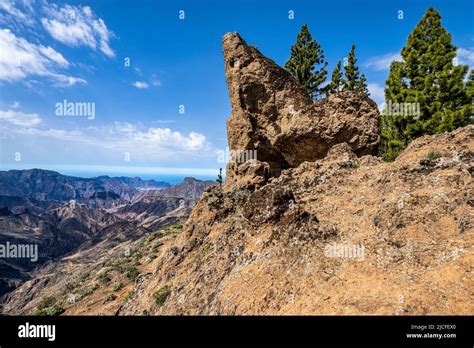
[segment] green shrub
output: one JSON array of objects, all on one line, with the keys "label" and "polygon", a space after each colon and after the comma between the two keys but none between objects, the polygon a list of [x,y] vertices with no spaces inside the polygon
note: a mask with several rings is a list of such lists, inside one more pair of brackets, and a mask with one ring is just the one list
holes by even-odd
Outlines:
[{"label": "green shrub", "polygon": [[80,278],[80,279],[79,283],[82,284],[86,282],[86,281],[89,277],[89,273],[88,273],[84,275]]},{"label": "green shrub", "polygon": [[105,298],[104,303],[106,303],[114,300],[118,297],[114,294],[112,293],[110,294]]},{"label": "green shrub", "polygon": [[118,290],[122,289],[123,285],[121,282],[115,282],[113,286],[113,291],[120,291]]},{"label": "green shrub", "polygon": [[435,164],[434,162],[438,159],[442,157],[442,153],[439,151],[435,150],[431,150],[420,160],[420,164],[426,166],[431,166]]},{"label": "green shrub", "polygon": [[355,160],[351,160],[351,167],[354,168],[359,168],[360,166],[360,165],[359,161]]},{"label": "green shrub", "polygon": [[49,296],[42,298],[42,299],[38,305],[37,309],[40,310],[45,309],[49,307],[52,307],[57,301],[57,299],[53,296]]},{"label": "green shrub", "polygon": [[134,295],[134,291],[131,291],[126,295],[125,300],[126,301],[130,300],[133,296]]},{"label": "green shrub", "polygon": [[132,266],[130,266],[125,273],[125,276],[129,279],[133,281],[138,277],[139,273],[139,272],[136,267]]},{"label": "green shrub", "polygon": [[171,286],[167,285],[165,285],[153,294],[153,296],[155,299],[156,304],[160,307],[164,305],[165,302],[171,293]]},{"label": "green shrub", "polygon": [[64,308],[58,305],[53,305],[53,306],[45,308],[40,309],[38,308],[34,315],[39,316],[54,316],[62,314],[64,312]]},{"label": "green shrub", "polygon": [[83,298],[88,296],[92,294],[96,289],[93,287],[89,287],[85,288],[82,292],[82,296]]},{"label": "green shrub", "polygon": [[99,274],[99,278],[101,282],[101,283],[107,285],[110,281],[111,280],[109,274],[110,268],[107,267],[102,269],[100,275]]}]

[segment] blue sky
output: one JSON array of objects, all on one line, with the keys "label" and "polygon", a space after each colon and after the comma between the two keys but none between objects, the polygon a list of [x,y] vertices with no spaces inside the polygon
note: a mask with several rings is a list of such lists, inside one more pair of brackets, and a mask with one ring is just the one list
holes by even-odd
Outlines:
[{"label": "blue sky", "polygon": [[[443,24],[452,35],[454,44],[459,47],[458,62],[474,66],[473,2],[457,0],[441,1],[406,0],[390,1],[371,0],[359,1],[223,1],[96,0],[92,1],[0,0],[0,168],[7,169],[39,167],[71,174],[131,174],[145,176],[174,175],[216,176],[218,168],[226,166],[218,161],[217,151],[227,149],[225,122],[230,113],[221,47],[221,38],[226,32],[237,31],[248,42],[282,66],[288,58],[289,51],[302,24],[308,23],[311,32],[323,49],[331,71],[338,60],[342,60],[354,42],[360,68],[367,78],[372,97],[379,103],[383,102],[383,87],[390,61],[396,59],[409,34],[428,8],[433,5],[443,16]],[[65,101],[94,104],[95,116],[57,116],[56,105]],[[294,19],[287,18],[290,10],[294,11]],[[179,18],[180,10],[184,11],[184,19]]]}]

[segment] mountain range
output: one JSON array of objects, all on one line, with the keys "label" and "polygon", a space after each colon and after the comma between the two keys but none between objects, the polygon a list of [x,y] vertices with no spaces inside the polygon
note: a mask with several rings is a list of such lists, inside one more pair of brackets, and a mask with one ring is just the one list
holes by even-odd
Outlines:
[{"label": "mountain range", "polygon": [[121,233],[127,236],[127,242],[160,227],[179,222],[187,216],[203,189],[214,183],[209,181],[201,181],[186,177],[182,183],[172,186],[168,183],[124,177],[112,178],[105,176],[93,178],[82,178],[63,175],[52,171],[37,169],[15,170],[0,172],[0,245],[37,245],[39,254],[36,262],[21,258],[10,259],[0,258],[0,296],[5,295],[30,278],[33,272],[47,263],[53,263],[69,254],[88,248],[106,239],[118,240]]}]

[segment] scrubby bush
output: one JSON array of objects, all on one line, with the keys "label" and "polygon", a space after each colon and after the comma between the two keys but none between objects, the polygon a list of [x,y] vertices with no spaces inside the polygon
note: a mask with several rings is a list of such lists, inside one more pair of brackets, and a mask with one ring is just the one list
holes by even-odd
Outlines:
[{"label": "scrubby bush", "polygon": [[57,300],[56,298],[52,296],[47,296],[49,297],[44,297],[40,302],[35,312],[34,311],[34,315],[39,316],[53,316],[62,314],[64,312],[64,308],[61,306],[56,304]]},{"label": "scrubby bush", "polygon": [[114,300],[118,297],[113,293],[111,293],[105,298],[104,303],[106,303]]},{"label": "scrubby bush", "polygon": [[129,279],[133,281],[138,277],[139,273],[139,272],[136,267],[132,266],[130,266],[125,273],[125,276]]},{"label": "scrubby bush", "polygon": [[426,166],[430,166],[434,165],[436,160],[442,157],[442,153],[436,150],[431,150],[420,160],[420,164]]},{"label": "scrubby bush", "polygon": [[171,286],[167,285],[165,285],[153,294],[153,296],[155,299],[155,301],[158,306],[159,307],[163,306],[165,302],[171,293]]},{"label": "scrubby bush", "polygon": [[64,308],[62,306],[58,305],[55,305],[53,306],[39,310],[37,310],[34,314],[34,315],[41,316],[56,316],[61,314],[64,312]]}]

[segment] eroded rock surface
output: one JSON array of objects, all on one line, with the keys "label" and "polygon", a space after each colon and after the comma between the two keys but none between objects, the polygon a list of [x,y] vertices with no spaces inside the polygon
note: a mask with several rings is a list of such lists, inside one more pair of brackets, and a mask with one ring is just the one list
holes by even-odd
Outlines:
[{"label": "eroded rock surface", "polygon": [[[227,123],[229,148],[234,151],[256,150],[257,160],[268,163],[270,176],[278,176],[283,169],[295,167],[305,161],[314,161],[325,157],[329,149],[334,145],[345,142],[350,146],[356,155],[376,154],[379,143],[379,116],[377,105],[369,98],[357,93],[344,92],[314,103],[293,77],[288,72],[263,55],[256,48],[249,46],[236,32],[224,35],[223,42],[226,76],[232,109],[232,114]],[[239,177],[239,161],[229,164],[226,177],[231,181]]]}]

